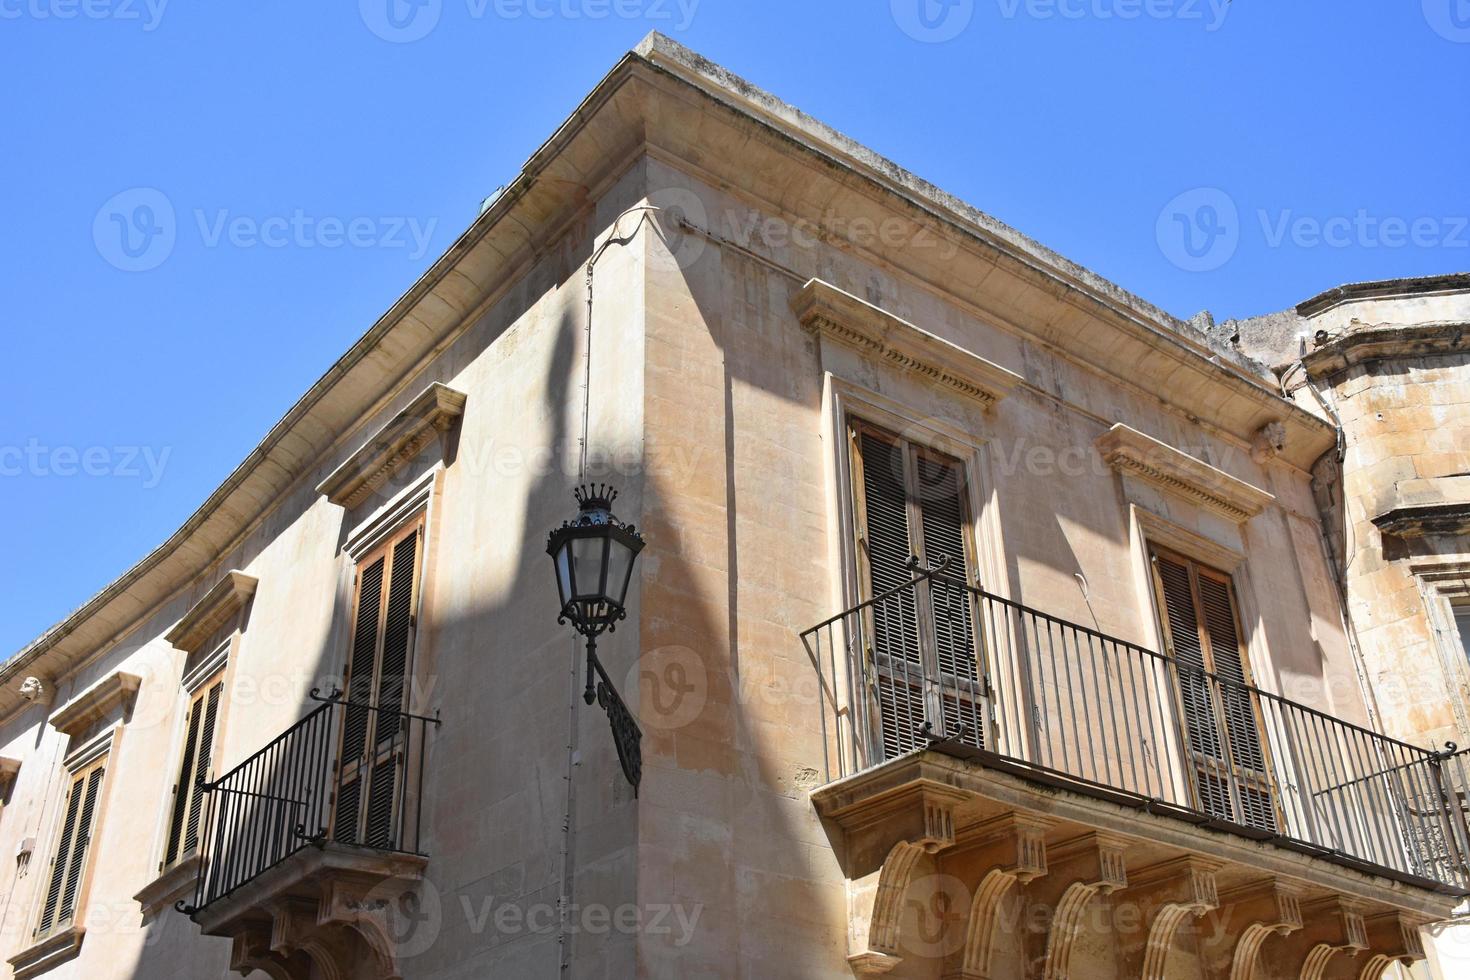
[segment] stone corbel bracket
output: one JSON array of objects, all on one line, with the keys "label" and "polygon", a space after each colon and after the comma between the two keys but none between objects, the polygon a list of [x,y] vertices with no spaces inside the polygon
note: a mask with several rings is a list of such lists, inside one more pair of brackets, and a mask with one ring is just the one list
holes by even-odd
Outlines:
[{"label": "stone corbel bracket", "polygon": [[434,437],[444,435],[464,413],[467,395],[436,381],[431,384],[398,415],[351,455],[315,489],[333,502],[350,510],[359,504],[385,483],[399,468],[419,455]]},{"label": "stone corbel bracket", "polygon": [[1122,423],[1116,423],[1093,443],[1105,462],[1121,473],[1134,477],[1213,511],[1237,523],[1242,523],[1259,514],[1276,499],[1273,495]]},{"label": "stone corbel bracket", "polygon": [[921,858],[955,846],[955,809],[969,798],[963,793],[938,783],[922,780],[903,785],[885,801],[883,817],[897,818],[902,838],[893,843],[876,876],[876,883],[850,887],[849,898],[852,927],[848,963],[856,977],[876,976],[892,971],[902,960],[901,919],[904,899]]},{"label": "stone corbel bracket", "polygon": [[237,570],[230,570],[197,602],[186,613],[180,621],[165,637],[171,645],[188,653],[196,652],[218,629],[250,601],[258,585],[257,579]]},{"label": "stone corbel bracket", "polygon": [[50,725],[59,732],[75,738],[80,736],[92,725],[120,706],[124,713],[130,710],[141,684],[141,677],[118,670],[76,697],[50,718]]},{"label": "stone corbel bracket", "polygon": [[790,305],[804,327],[821,337],[834,340],[880,362],[892,364],[979,401],[988,410],[1024,381],[1021,376],[819,279],[811,279],[793,298]]},{"label": "stone corbel bracket", "polygon": [[1396,910],[1366,917],[1365,925],[1369,954],[1360,974],[1361,979],[1377,980],[1390,965],[1397,964],[1408,965],[1425,958],[1426,954],[1420,930],[1430,920],[1413,918]]},{"label": "stone corbel bracket", "polygon": [[968,828],[958,849],[946,858],[947,869],[965,881],[978,881],[968,914],[965,940],[958,969],[945,973],[945,980],[991,980],[996,939],[1000,925],[1002,904],[1016,884],[1026,885],[1048,873],[1046,834],[1056,826],[1056,820],[1033,814],[1011,812]]},{"label": "stone corbel bracket", "polygon": [[1213,935],[1228,936],[1232,931],[1232,923],[1247,922],[1240,932],[1233,951],[1229,951],[1231,963],[1230,980],[1255,980],[1262,945],[1272,936],[1289,936],[1302,928],[1301,889],[1296,885],[1273,877],[1232,889],[1221,895],[1220,904],[1215,914],[1218,927],[1205,930]]},{"label": "stone corbel bracket", "polygon": [[1029,903],[1052,908],[1050,927],[1044,935],[1027,930],[1028,958],[1041,966],[1036,975],[1045,980],[1064,980],[1071,975],[1070,960],[1078,937],[1082,933],[1087,909],[1095,898],[1111,894],[1128,886],[1125,857],[1129,841],[1125,838],[1103,832],[1089,832],[1062,843],[1051,845],[1048,850],[1048,874],[1026,886]]},{"label": "stone corbel bracket", "polygon": [[1338,896],[1329,896],[1303,905],[1304,928],[1291,936],[1287,942],[1287,953],[1282,961],[1289,965],[1300,962],[1300,980],[1322,980],[1327,974],[1328,966],[1339,953],[1351,959],[1368,948],[1368,938],[1363,915],[1358,907]]},{"label": "stone corbel bracket", "polygon": [[1146,939],[1124,952],[1144,980],[1164,980],[1167,961],[1181,926],[1192,917],[1199,918],[1219,907],[1219,899],[1215,876],[1224,863],[1192,855],[1184,855],[1150,866],[1130,875],[1128,888],[1118,894],[1121,900],[1134,903],[1141,914],[1140,921],[1147,924]]}]

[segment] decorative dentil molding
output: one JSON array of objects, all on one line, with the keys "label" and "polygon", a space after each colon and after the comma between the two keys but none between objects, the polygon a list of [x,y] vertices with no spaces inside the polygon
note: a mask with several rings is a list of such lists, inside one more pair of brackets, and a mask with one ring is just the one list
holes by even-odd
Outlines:
[{"label": "decorative dentil molding", "polygon": [[431,384],[398,415],[353,453],[315,489],[333,502],[350,510],[358,505],[383,484],[401,467],[418,456],[433,438],[444,435],[464,413],[467,395],[436,381]]},{"label": "decorative dentil molding", "polygon": [[792,298],[791,307],[804,327],[820,336],[828,337],[876,360],[894,365],[977,400],[988,410],[1024,381],[1020,376],[822,280],[812,279]]},{"label": "decorative dentil molding", "polygon": [[1237,523],[1242,523],[1259,514],[1276,499],[1273,495],[1120,422],[1114,425],[1094,442],[1095,447],[1105,461],[1119,472],[1135,477],[1220,514]]},{"label": "decorative dentil molding", "polygon": [[253,596],[258,585],[258,579],[237,570],[230,570],[197,602],[186,613],[180,621],[165,637],[171,645],[188,653],[194,653],[232,616],[236,614]]}]

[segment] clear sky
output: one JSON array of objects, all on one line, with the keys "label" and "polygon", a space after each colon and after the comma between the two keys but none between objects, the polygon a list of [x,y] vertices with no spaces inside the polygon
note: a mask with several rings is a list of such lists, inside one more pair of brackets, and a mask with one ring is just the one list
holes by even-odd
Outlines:
[{"label": "clear sky", "polygon": [[289,407],[473,219],[482,199],[506,181],[617,59],[651,29],[666,33],[1011,225],[1177,315],[1246,316],[1284,308],[1343,281],[1470,270],[1470,0],[488,0],[215,0],[0,0],[0,203],[0,333],[6,370],[0,389],[0,657],[12,653],[145,555],[184,521]]}]

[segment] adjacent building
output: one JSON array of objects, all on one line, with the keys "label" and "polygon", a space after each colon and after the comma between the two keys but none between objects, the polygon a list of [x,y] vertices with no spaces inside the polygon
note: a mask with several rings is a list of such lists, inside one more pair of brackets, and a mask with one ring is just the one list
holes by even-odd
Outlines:
[{"label": "adjacent building", "polygon": [[[1454,612],[1462,591],[1465,449],[1445,416],[1463,406],[1463,280],[1347,287],[1230,339],[1130,295],[657,34],[621,60],[445,255],[323,377],[170,540],[0,668],[0,846],[4,955],[15,978],[631,978],[1377,977],[1408,969],[1458,975],[1450,920],[1470,885],[1461,757],[1442,744],[1467,730]],[[583,640],[562,623],[546,534],[574,515],[579,482],[643,535],[620,626],[596,641],[603,668],[589,706]],[[1298,366],[1278,376],[1260,358],[1305,330],[1308,348],[1277,351]]]}]

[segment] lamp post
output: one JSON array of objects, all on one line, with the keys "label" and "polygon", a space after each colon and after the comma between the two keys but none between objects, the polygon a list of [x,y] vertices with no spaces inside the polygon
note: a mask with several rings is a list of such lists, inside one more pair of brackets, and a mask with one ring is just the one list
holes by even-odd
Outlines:
[{"label": "lamp post", "polygon": [[608,715],[622,769],[636,796],[641,776],[641,731],[596,655],[596,639],[604,632],[611,632],[626,615],[625,601],[635,561],[645,542],[634,527],[618,520],[610,510],[618,493],[609,486],[588,484],[573,491],[580,508],[577,516],[550,533],[547,550],[553,561],[560,601],[559,623],[571,623],[587,642],[585,703],[600,703]]}]

